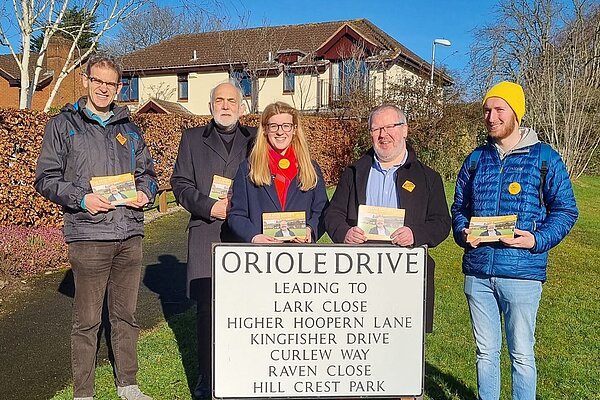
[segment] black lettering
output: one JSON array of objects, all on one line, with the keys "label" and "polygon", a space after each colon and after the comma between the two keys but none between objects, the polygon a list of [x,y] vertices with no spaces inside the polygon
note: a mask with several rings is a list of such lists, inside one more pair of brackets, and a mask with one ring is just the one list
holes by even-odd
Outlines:
[{"label": "black lettering", "polygon": [[[223,270],[229,273],[234,273],[238,271],[241,266],[241,259],[239,255],[237,253],[233,252],[228,252],[223,255],[222,260],[222,266]],[[226,261],[227,259],[230,255],[232,255],[237,263],[236,262],[235,268],[228,268]]]},{"label": "black lettering", "polygon": [[[336,268],[335,273],[338,274],[344,274],[349,273],[352,269],[353,264],[350,255],[343,253],[336,253]],[[341,257],[345,257],[348,262],[346,270],[343,270],[341,264]]]},{"label": "black lettering", "polygon": [[418,262],[417,260],[413,261],[413,257],[418,257],[418,253],[407,253],[407,266],[406,273],[409,274],[414,274],[418,273],[418,268],[414,269],[415,270],[411,269],[411,266],[415,266],[419,263]]},{"label": "black lettering", "polygon": [[399,253],[395,263],[392,260],[391,254],[389,253],[387,253],[387,258],[391,269],[393,273],[396,273],[396,271],[404,253]]},{"label": "black lettering", "polygon": [[371,274],[373,274],[373,272],[368,266],[370,259],[369,255],[365,253],[358,253],[357,256],[358,260],[357,261],[357,274],[361,274],[361,267],[363,267]]},{"label": "black lettering", "polygon": [[[291,254],[286,252],[282,252],[277,255],[275,261],[275,266],[277,270],[281,273],[285,274],[290,272],[293,270],[294,266],[294,262],[293,258]],[[280,258],[284,256],[288,257],[289,263],[287,267],[288,268],[287,270],[283,269],[282,270],[282,265],[280,265]]]},{"label": "black lettering", "polygon": [[318,274],[324,274],[327,272],[325,268],[324,270],[319,269],[320,266],[325,266],[326,264],[325,260],[320,260],[321,257],[324,256],[326,257],[326,253],[315,253],[315,273]]},{"label": "black lettering", "polygon": [[249,269],[251,268],[249,267],[254,267],[254,268],[258,273],[262,273],[262,271],[258,268],[257,264],[258,258],[259,258],[257,253],[251,252],[247,252],[246,255],[246,269],[245,273],[250,273]]}]

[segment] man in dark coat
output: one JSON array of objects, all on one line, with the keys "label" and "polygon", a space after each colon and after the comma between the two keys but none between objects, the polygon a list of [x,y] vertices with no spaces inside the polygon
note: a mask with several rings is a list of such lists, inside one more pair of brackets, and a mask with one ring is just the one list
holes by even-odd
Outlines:
[{"label": "man in dark coat", "polygon": [[376,223],[374,227],[369,230],[369,234],[389,236],[389,232],[386,226],[385,225],[385,220],[382,216],[378,216],[376,219]]},{"label": "man in dark coat", "polygon": [[239,118],[244,112],[242,92],[234,81],[218,84],[211,92],[209,105],[213,118],[208,125],[185,130],[182,135],[180,146],[171,181],[174,194],[179,204],[191,213],[188,238],[187,283],[188,296],[197,301],[197,324],[199,379],[193,395],[197,398],[208,398],[211,394],[211,285],[212,242],[233,241],[232,235],[224,221],[229,210],[229,200],[227,196],[216,199],[209,197],[214,176],[233,178],[241,161],[247,157],[257,129],[239,125]]},{"label": "man in dark coat", "polygon": [[[405,209],[405,224],[390,234],[392,244],[403,246],[416,246],[427,245],[432,248],[442,242],[448,236],[451,222],[441,177],[438,173],[420,162],[416,157],[415,151],[406,144],[408,129],[403,111],[395,105],[387,104],[374,109],[369,116],[369,127],[372,137],[373,147],[367,154],[345,169],[340,179],[328,209],[326,209],[324,219],[326,231],[334,242],[358,245],[367,241],[366,233],[358,226],[358,205],[378,206]],[[427,273],[426,331],[431,333],[433,320],[434,280],[434,260],[428,256]]]}]

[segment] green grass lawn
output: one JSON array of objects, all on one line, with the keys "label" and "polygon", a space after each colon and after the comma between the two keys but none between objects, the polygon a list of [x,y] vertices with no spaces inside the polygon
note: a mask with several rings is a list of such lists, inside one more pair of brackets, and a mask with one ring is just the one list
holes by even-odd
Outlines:
[{"label": "green grass lawn", "polygon": [[[544,285],[538,320],[536,349],[538,372],[538,399],[600,399],[600,363],[598,359],[600,352],[600,291],[598,283],[600,276],[600,204],[598,200],[600,193],[600,177],[582,177],[574,185],[580,217],[571,234],[551,252],[548,273],[548,280]],[[434,330],[426,339],[426,372],[425,399],[475,399],[476,384],[475,365],[475,350],[466,302],[462,289],[461,250],[449,239],[430,252],[437,261],[436,282],[436,300]],[[140,365],[139,378],[140,386],[157,400],[190,399],[188,381],[193,382],[195,374],[194,365],[187,365],[187,376],[183,360],[194,360],[195,310],[191,310],[143,334],[139,344]],[[111,366],[103,365],[97,369],[97,399],[116,399]],[[502,399],[510,399],[510,367],[505,349],[503,349],[502,370]],[[53,399],[72,399],[72,388],[67,388]],[[449,183],[446,187],[450,204],[453,187]]]}]

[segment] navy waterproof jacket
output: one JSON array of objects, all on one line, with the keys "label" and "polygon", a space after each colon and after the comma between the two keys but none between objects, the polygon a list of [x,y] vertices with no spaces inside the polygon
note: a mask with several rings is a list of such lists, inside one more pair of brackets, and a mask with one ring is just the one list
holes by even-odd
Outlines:
[{"label": "navy waterproof jacket", "polygon": [[[501,159],[493,143],[489,142],[480,148],[481,152],[475,171],[469,171],[470,155],[464,162],[457,179],[454,201],[452,208],[453,231],[455,242],[464,248],[463,263],[463,274],[490,277],[505,277],[545,281],[548,251],[562,240],[573,226],[578,216],[578,212],[570,180],[565,166],[559,154],[551,148],[547,153],[548,171],[543,188],[543,201],[539,193],[541,176],[540,157],[542,146],[549,146],[538,141],[534,144],[514,150]],[[469,226],[469,221],[472,216],[499,216],[517,214],[516,228],[532,232],[535,238],[535,246],[531,249],[519,249],[506,247],[501,243],[480,244],[477,248],[472,248],[464,239],[463,230]],[[521,190],[514,194],[515,190],[509,191],[510,183],[518,183]]]},{"label": "navy waterproof jacket", "polygon": [[113,107],[114,114],[105,126],[88,116],[84,110],[87,101],[87,97],[82,97],[75,105],[67,104],[58,115],[50,119],[46,127],[40,155],[37,162],[35,186],[36,190],[46,198],[62,206],[64,215],[64,236],[66,242],[82,240],[123,240],[133,236],[143,235],[144,211],[120,205],[114,210],[93,215],[81,207],[81,202],[85,195],[92,192],[90,180],[94,177],[132,173],[135,179],[136,189],[145,193],[152,203],[157,191],[156,175],[153,168],[153,161],[138,128],[130,119],[129,110],[125,107]]}]

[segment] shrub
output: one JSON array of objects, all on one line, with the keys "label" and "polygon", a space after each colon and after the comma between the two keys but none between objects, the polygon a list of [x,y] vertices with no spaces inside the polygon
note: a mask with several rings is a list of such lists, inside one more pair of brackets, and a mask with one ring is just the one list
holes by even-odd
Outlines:
[{"label": "shrub", "polygon": [[408,140],[413,146],[420,160],[440,173],[444,180],[454,181],[466,156],[479,144],[484,142],[486,135],[479,104],[460,104],[447,104],[443,114],[440,118],[418,119],[408,126],[410,130]]},{"label": "shrub", "polygon": [[0,275],[15,277],[21,277],[33,275],[42,272],[64,268],[68,266],[67,247],[60,229],[55,227],[39,227],[31,228],[14,226],[0,226]]},{"label": "shrub", "polygon": [[[50,117],[44,112],[28,110],[0,109],[0,225],[45,226],[59,226],[63,223],[60,207],[45,199],[34,191],[33,186],[36,164],[46,123]],[[321,167],[327,185],[335,184],[342,170],[352,159],[352,146],[356,139],[356,131],[359,125],[352,121],[340,121],[336,119],[305,116],[303,122],[312,154]],[[189,116],[158,114],[137,114],[132,117],[144,133],[145,140],[155,163],[155,167],[160,184],[168,184],[171,175],[181,135],[183,129],[206,124],[211,118],[206,116]],[[259,115],[249,115],[242,118],[241,123],[251,126],[259,126]]]}]

